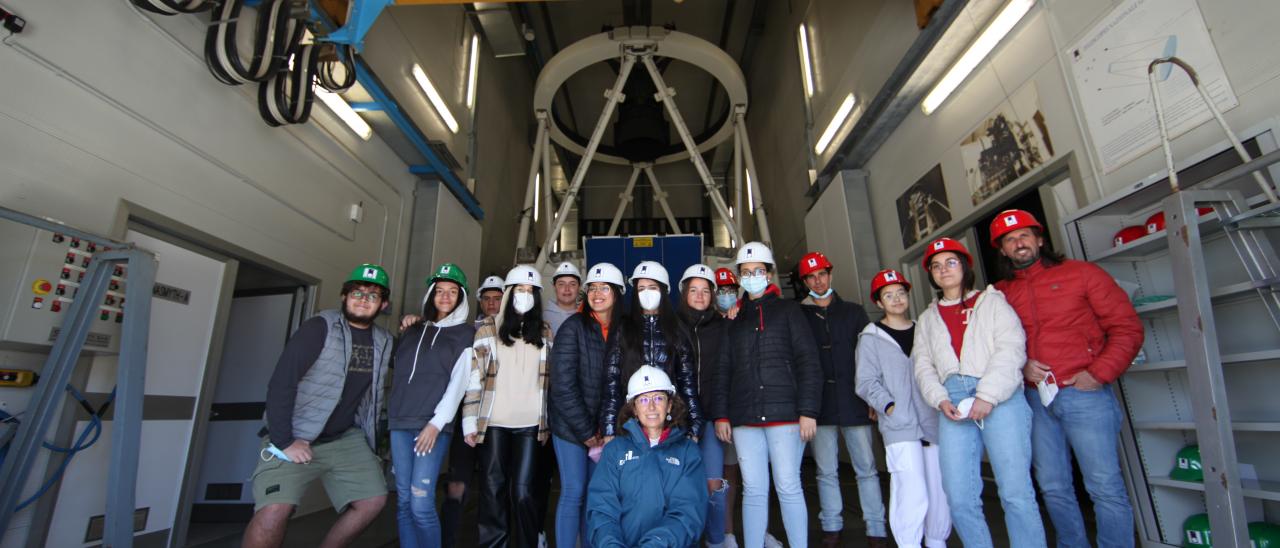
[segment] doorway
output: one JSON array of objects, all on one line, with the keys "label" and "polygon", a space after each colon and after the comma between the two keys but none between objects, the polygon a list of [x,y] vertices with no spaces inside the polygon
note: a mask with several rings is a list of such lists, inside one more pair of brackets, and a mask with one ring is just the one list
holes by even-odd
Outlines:
[{"label": "doorway", "polygon": [[[992,208],[992,213],[974,225],[976,254],[975,258],[980,264],[979,273],[981,277],[977,286],[981,287],[986,284],[993,283],[999,279],[998,260],[1001,256],[999,250],[990,245],[990,219],[995,217],[999,212],[1011,209],[1019,209],[1029,212],[1042,223],[1047,223],[1046,211],[1039,187],[1033,187],[1006,201],[996,208]],[[1051,246],[1052,230],[1045,230],[1041,232],[1046,240],[1046,248]]]}]

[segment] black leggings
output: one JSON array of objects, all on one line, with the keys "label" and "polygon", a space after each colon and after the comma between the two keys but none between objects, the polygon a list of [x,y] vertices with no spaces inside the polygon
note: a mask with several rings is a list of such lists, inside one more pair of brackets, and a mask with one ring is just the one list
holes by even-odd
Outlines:
[{"label": "black leggings", "polygon": [[539,528],[537,502],[534,492],[534,480],[537,468],[538,440],[538,426],[514,429],[489,426],[486,431],[484,442],[477,447],[483,482],[479,513],[479,545],[486,548],[498,548],[508,546],[523,548],[536,547]]}]

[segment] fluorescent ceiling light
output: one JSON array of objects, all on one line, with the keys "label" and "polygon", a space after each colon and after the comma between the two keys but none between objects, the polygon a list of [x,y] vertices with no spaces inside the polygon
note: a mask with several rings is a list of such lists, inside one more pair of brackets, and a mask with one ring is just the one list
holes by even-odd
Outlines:
[{"label": "fluorescent ceiling light", "polygon": [[967,77],[972,71],[1018,23],[1034,4],[1036,0],[1011,0],[982,32],[957,61],[938,82],[921,103],[921,108],[925,115],[929,115],[937,109],[947,98]]},{"label": "fluorescent ceiling light", "polygon": [[475,105],[478,70],[478,49],[479,45],[478,38],[478,34],[473,34],[471,39],[466,98],[466,104],[469,109],[473,109]]},{"label": "fluorescent ceiling light", "polygon": [[728,213],[730,218],[734,218],[734,210],[733,206],[728,206]]},{"label": "fluorescent ceiling light", "polygon": [[315,91],[317,97],[362,140],[369,140],[373,132],[370,126],[340,97],[336,94],[317,85]]},{"label": "fluorescent ceiling light", "polygon": [[749,171],[747,171],[745,179],[746,181],[746,189],[748,204],[748,211],[753,213],[755,209],[754,204],[752,186],[753,182]]},{"label": "fluorescent ceiling light", "polygon": [[533,207],[533,221],[536,223],[539,219],[540,177],[540,173],[535,174],[534,204]]},{"label": "fluorescent ceiling light", "polygon": [[459,128],[458,123],[449,110],[442,97],[437,91],[419,64],[414,64],[412,68],[413,75],[418,84],[426,95],[434,109],[453,133],[457,133]]},{"label": "fluorescent ceiling light", "polygon": [[828,124],[815,146],[814,149],[817,154],[822,154],[828,147],[838,131],[844,124],[851,112],[855,104],[855,98],[854,94],[850,93],[846,97]]},{"label": "fluorescent ceiling light", "polygon": [[799,36],[798,38],[803,76],[804,90],[807,97],[812,97],[816,87],[811,62],[811,56],[808,35],[806,25],[802,24],[799,27]]}]

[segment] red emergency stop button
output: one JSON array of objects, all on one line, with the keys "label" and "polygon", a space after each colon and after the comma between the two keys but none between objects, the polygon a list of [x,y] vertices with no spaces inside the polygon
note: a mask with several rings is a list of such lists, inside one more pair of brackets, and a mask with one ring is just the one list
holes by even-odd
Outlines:
[{"label": "red emergency stop button", "polygon": [[32,291],[37,295],[46,295],[52,291],[54,287],[50,281],[43,279],[36,279],[32,286]]}]

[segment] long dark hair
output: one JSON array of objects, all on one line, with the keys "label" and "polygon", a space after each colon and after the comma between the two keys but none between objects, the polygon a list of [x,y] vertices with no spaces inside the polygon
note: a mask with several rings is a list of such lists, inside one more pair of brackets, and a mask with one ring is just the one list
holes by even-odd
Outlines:
[{"label": "long dark hair", "polygon": [[[621,335],[617,342],[622,353],[622,368],[623,378],[629,378],[640,366],[644,365],[644,331],[645,315],[639,300],[639,292],[633,285],[627,315],[623,318]],[[683,340],[682,330],[671,303],[667,286],[658,281],[661,298],[657,313],[657,324],[667,345],[668,363],[662,364],[647,364],[663,369],[672,375],[678,349]]]},{"label": "long dark hair", "polygon": [[424,300],[422,310],[423,322],[435,322],[439,315],[439,310],[434,302],[434,291],[438,282],[445,281],[458,285],[459,291],[459,296],[453,308],[446,313],[452,313],[467,297],[467,293],[465,288],[449,280],[436,280],[429,285],[427,294]]},{"label": "long dark hair", "polygon": [[[951,253],[956,256],[962,271],[962,304],[965,296],[976,286],[976,277],[971,264],[963,255],[952,251],[946,251],[941,253]],[[927,275],[929,283],[936,291],[937,298],[941,300],[943,297],[943,292],[941,288],[932,277],[932,273],[930,270]]]},{"label": "long dark hair", "polygon": [[[619,325],[622,321],[623,317],[623,301],[622,287],[614,284],[607,284],[614,298],[614,303],[609,315],[609,326],[612,328]],[[603,325],[598,321],[588,302],[584,307],[582,313],[584,322],[586,322],[588,327],[598,327],[603,333]],[[615,329],[610,333],[616,333]]]},{"label": "long dark hair", "polygon": [[515,310],[513,302],[515,289],[513,287],[507,290],[506,301],[502,315],[502,323],[498,328],[500,341],[507,346],[513,346],[517,339],[540,348],[543,346],[542,331],[543,324],[540,288],[533,287],[532,292],[534,303],[533,307],[522,315]]},{"label": "long dark hair", "polygon": [[[1039,251],[1040,255],[1039,262],[1046,267],[1056,266],[1065,261],[1065,256],[1054,249],[1050,240],[1045,237],[1041,229],[1037,227],[1030,227],[1033,232],[1043,243]],[[996,272],[999,280],[1010,281],[1014,279],[1017,270],[1012,261],[1002,253],[997,252],[996,263]]]},{"label": "long dark hair", "polygon": [[[683,428],[686,426],[687,412],[687,406],[680,395],[668,392],[669,396],[670,406],[668,412],[671,419],[666,422],[667,427],[679,427]],[[617,430],[622,431],[624,424],[630,419],[635,417],[634,404],[634,398],[633,400],[624,404],[618,415]]]}]

